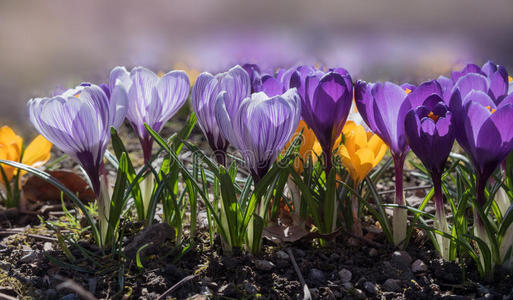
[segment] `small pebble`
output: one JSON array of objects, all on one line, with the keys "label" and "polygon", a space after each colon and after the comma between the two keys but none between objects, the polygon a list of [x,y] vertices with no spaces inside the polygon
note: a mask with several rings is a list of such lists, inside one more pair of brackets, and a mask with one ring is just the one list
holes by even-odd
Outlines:
[{"label": "small pebble", "polygon": [[402,270],[408,269],[412,263],[412,259],[410,255],[405,251],[394,251],[392,255],[391,264]]},{"label": "small pebble", "polygon": [[320,270],[315,268],[311,268],[308,274],[308,278],[313,285],[318,285],[324,283],[326,278],[325,279],[325,274]]},{"label": "small pebble", "polygon": [[36,255],[35,251],[32,251],[22,257],[20,260],[21,262],[28,263],[32,262],[36,256]]},{"label": "small pebble", "polygon": [[78,300],[79,298],[76,294],[72,293],[68,294],[60,298],[60,300]]},{"label": "small pebble", "polygon": [[394,292],[396,292],[400,290],[401,288],[401,280],[393,279],[387,279],[383,284],[382,286],[385,291]]},{"label": "small pebble", "polygon": [[376,286],[373,282],[367,281],[365,282],[364,282],[363,286],[366,291],[372,295],[375,295],[377,291]]},{"label": "small pebble", "polygon": [[377,249],[373,248],[372,247],[369,251],[369,255],[370,257],[374,257],[378,255],[378,253]]},{"label": "small pebble", "polygon": [[255,262],[254,263],[256,268],[263,271],[270,271],[272,268],[273,270],[274,265],[272,262],[265,260],[255,260]]},{"label": "small pebble", "polygon": [[422,260],[418,259],[414,261],[411,266],[412,272],[416,273],[421,272],[426,272],[428,269],[427,265],[422,261]]},{"label": "small pebble", "polygon": [[275,253],[277,254],[275,254],[278,259],[283,260],[289,260],[289,256],[285,251],[281,250],[277,252]]},{"label": "small pebble", "polygon": [[343,285],[344,288],[348,290],[352,289],[353,288],[353,284],[350,282],[344,282]]},{"label": "small pebble", "polygon": [[255,285],[246,281],[245,281],[243,285],[245,290],[248,294],[253,295],[257,294],[258,291]]},{"label": "small pebble", "polygon": [[351,271],[350,271],[345,268],[338,272],[340,278],[343,283],[351,281],[352,275]]},{"label": "small pebble", "polygon": [[50,251],[54,250],[53,249],[53,246],[51,242],[45,242],[43,246],[43,250],[47,252]]}]

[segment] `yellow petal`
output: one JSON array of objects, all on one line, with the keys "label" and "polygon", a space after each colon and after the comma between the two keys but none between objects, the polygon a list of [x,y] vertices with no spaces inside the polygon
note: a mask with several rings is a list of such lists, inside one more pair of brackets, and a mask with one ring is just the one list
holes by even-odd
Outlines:
[{"label": "yellow petal", "polygon": [[362,181],[367,175],[374,166],[373,165],[374,158],[374,154],[370,149],[366,148],[362,149],[361,149],[356,152],[356,157],[358,158],[358,162],[359,164],[357,168],[356,166],[357,174],[357,178],[356,183],[358,183]]},{"label": "yellow petal", "polygon": [[284,154],[291,144],[302,131],[302,139],[298,155],[293,163],[293,167],[298,174],[301,174],[303,170],[303,164],[307,162],[310,158],[314,164],[322,151],[322,150],[316,138],[314,133],[311,129],[307,127],[306,123],[302,120],[301,120],[295,132],[282,151],[282,154]]},{"label": "yellow petal", "polygon": [[[0,159],[7,160],[16,161],[20,161],[21,151],[23,141],[21,137],[16,135],[12,129],[8,126],[4,126],[0,128]],[[7,178],[9,182],[14,175],[16,169],[12,167],[5,165],[1,165]],[[0,183],[5,184],[3,177],[4,176],[0,176]]]},{"label": "yellow petal", "polygon": [[50,152],[53,145],[46,139],[43,136],[39,135],[28,145],[24,152],[23,159],[23,163],[31,166],[38,167],[42,165],[47,162],[50,158]]}]

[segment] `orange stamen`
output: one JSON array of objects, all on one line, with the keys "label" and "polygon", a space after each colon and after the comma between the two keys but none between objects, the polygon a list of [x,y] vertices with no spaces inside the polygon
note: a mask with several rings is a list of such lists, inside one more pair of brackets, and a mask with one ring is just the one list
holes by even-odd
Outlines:
[{"label": "orange stamen", "polygon": [[493,113],[497,110],[495,109],[490,107],[492,106],[486,106],[487,109],[492,113]]},{"label": "orange stamen", "polygon": [[441,116],[434,114],[431,110],[428,115],[429,119],[430,118],[436,123],[440,117]]}]

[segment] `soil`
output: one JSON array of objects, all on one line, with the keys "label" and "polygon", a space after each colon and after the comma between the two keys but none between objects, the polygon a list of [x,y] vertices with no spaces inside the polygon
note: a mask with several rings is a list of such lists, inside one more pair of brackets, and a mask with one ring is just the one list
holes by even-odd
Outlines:
[{"label": "soil", "polygon": [[[74,232],[81,236],[81,242],[74,246],[61,240],[73,227],[59,235],[40,222],[38,214],[44,219],[54,222],[62,222],[63,214],[58,202],[31,205],[37,213],[21,213],[13,209],[0,209],[0,299],[11,299],[161,299],[303,299],[306,284],[312,299],[469,299],[473,298],[492,299],[513,299],[513,278],[499,268],[491,281],[480,279],[471,260],[459,264],[442,261],[437,255],[425,232],[416,229],[406,251],[399,251],[388,244],[370,216],[364,216],[364,239],[356,239],[342,230],[322,248],[315,240],[301,240],[279,246],[265,239],[262,254],[254,255],[241,251],[224,253],[218,238],[210,242],[204,209],[200,213],[197,236],[178,245],[165,237],[172,235],[173,229],[165,224],[154,224],[142,231],[142,225],[128,220],[124,223],[122,240],[125,253],[102,253],[93,245],[89,236]],[[423,197],[423,183],[406,173],[406,186],[420,188],[405,195],[410,203]],[[394,188],[390,171],[378,186],[384,195],[393,195],[386,192]],[[138,156],[138,144],[130,130],[124,128],[121,132],[129,138],[127,149],[136,151],[134,157]],[[192,140],[203,143],[200,132],[195,128]],[[73,170],[76,165],[67,159],[61,166]],[[45,206],[54,205],[54,210],[40,211]],[[137,255],[137,250],[144,244],[149,245]]]}]

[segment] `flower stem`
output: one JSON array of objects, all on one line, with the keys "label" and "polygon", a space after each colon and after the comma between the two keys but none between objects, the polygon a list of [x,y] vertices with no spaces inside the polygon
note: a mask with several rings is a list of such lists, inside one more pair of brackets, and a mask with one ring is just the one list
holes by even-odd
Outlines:
[{"label": "flower stem", "polygon": [[[432,173],[432,177],[434,189],[435,209],[435,228],[445,233],[449,234],[449,230],[446,218],[445,210],[443,200],[443,196],[441,182],[441,175],[437,173]],[[450,241],[446,238],[440,235],[436,234],[436,238],[438,243],[441,257],[446,260],[449,260],[449,253]]]},{"label": "flower stem", "polygon": [[[406,237],[407,221],[407,210],[399,207],[395,207],[393,211],[393,218],[392,222],[393,228],[394,244],[397,246],[402,243],[403,243]],[[394,162],[395,180],[395,204],[403,206],[405,204],[403,192],[403,169],[404,165],[405,155],[401,154],[399,155],[393,155]]]}]

